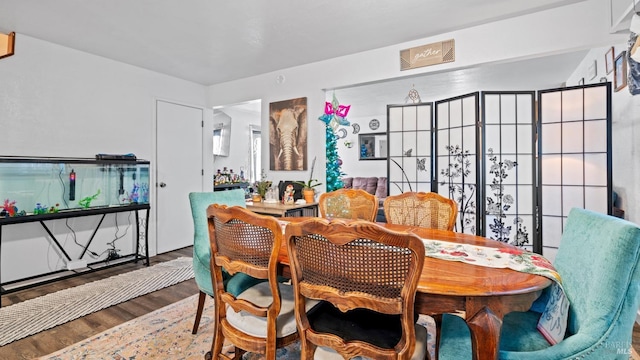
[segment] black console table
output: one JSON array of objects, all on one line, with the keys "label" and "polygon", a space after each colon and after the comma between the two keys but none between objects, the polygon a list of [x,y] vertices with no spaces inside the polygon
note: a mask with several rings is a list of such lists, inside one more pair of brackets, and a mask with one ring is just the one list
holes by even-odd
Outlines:
[{"label": "black console table", "polygon": [[244,189],[248,187],[249,187],[249,183],[245,182],[241,182],[237,183],[226,183],[215,185],[214,186],[214,191],[222,190],[239,189]]},{"label": "black console table", "polygon": [[[88,241],[84,246],[80,258],[74,260],[82,260],[95,236],[106,215],[124,212],[135,212],[136,239],[135,252],[127,255],[119,255],[117,259],[107,259],[88,263],[86,268],[70,270],[60,270],[7,282],[0,283],[0,295],[55,281],[121,264],[143,260],[146,266],[149,266],[148,227],[150,204],[131,204],[125,205],[97,207],[85,209],[61,210],[55,213],[9,217],[0,217],[0,256],[2,243],[2,227],[9,225],[39,222],[45,230],[67,261],[73,261],[47,226],[45,222],[51,220],[91,216],[102,216]],[[143,222],[143,232],[141,232],[139,211],[145,210],[145,216]],[[145,245],[141,255],[141,237]]]}]

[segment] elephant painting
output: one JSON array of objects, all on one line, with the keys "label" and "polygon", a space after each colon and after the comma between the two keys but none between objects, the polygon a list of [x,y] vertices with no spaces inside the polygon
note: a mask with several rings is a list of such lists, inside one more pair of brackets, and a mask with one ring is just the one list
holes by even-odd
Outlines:
[{"label": "elephant painting", "polygon": [[296,99],[272,103],[270,105],[269,139],[270,147],[270,170],[306,170],[307,166],[306,162],[307,154],[307,112],[306,97]]}]

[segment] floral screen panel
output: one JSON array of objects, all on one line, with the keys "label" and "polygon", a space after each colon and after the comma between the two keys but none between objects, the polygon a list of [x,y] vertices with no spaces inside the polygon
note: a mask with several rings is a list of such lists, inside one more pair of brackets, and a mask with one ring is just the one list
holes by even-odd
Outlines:
[{"label": "floral screen panel", "polygon": [[422,103],[407,105],[387,105],[389,155],[387,164],[388,164],[389,195],[395,195],[410,191],[417,191],[430,192],[432,187],[432,103]]},{"label": "floral screen panel", "polygon": [[540,220],[541,231],[536,245],[540,247],[543,255],[554,259],[559,244],[566,219],[571,208],[575,207],[588,209],[610,215],[612,210],[611,165],[611,83],[598,84],[544,91],[539,91],[539,146]]},{"label": "floral screen panel", "polygon": [[479,176],[478,170],[479,136],[478,128],[479,116],[479,93],[471,94],[436,102],[435,110],[436,128],[436,141],[435,145],[436,165],[437,192],[442,195],[455,200],[458,205],[458,216],[454,231],[473,234],[477,234],[480,227],[479,223],[480,219],[476,216],[478,208],[479,198],[478,190]]},{"label": "floral screen panel", "polygon": [[493,239],[532,250],[535,232],[535,145],[534,141],[535,125],[534,119],[535,103],[535,92],[482,92],[483,111],[483,130],[484,158],[483,165],[484,181],[483,206],[480,212],[484,217],[482,223],[484,236]]}]

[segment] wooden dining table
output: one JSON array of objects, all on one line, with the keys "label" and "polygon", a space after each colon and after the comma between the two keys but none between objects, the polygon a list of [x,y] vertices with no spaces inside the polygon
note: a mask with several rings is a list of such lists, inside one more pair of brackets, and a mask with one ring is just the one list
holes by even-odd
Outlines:
[{"label": "wooden dining table", "polygon": [[[447,313],[457,314],[465,319],[471,334],[473,359],[498,359],[500,332],[504,315],[514,311],[527,311],[545,288],[551,285],[552,281],[545,277],[504,268],[493,268],[452,261],[426,257],[417,289],[415,303],[416,313],[432,316],[438,321],[441,315]],[[496,248],[516,248],[511,245],[479,236],[412,226],[377,223],[388,229],[413,233],[421,238]],[[290,264],[285,243],[279,253],[279,261],[285,268]],[[305,218],[288,218],[287,221],[304,221]]]}]

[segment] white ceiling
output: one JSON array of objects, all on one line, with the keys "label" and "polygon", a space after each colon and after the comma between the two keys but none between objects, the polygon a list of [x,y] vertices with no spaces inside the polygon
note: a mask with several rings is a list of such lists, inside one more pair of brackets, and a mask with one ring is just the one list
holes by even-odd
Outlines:
[{"label": "white ceiling", "polygon": [[[301,1],[297,0],[122,0],[89,1],[85,0],[0,0],[0,31],[18,33],[205,85],[215,84],[422,38],[458,29],[577,2],[582,0],[448,0],[350,0],[346,1],[330,0]],[[464,73],[451,73],[436,81],[432,80],[428,87],[450,86],[467,81]],[[520,78],[531,72],[512,67],[506,71],[495,68],[492,76]],[[558,70],[557,66],[546,63],[547,71]],[[560,56],[555,61],[575,60],[576,56],[567,59]],[[568,73],[556,74],[558,79],[566,79]],[[18,39],[15,52],[21,51]],[[468,69],[479,74],[480,69]],[[535,64],[529,61],[528,69]]]}]

